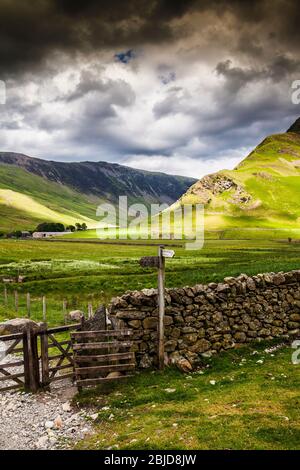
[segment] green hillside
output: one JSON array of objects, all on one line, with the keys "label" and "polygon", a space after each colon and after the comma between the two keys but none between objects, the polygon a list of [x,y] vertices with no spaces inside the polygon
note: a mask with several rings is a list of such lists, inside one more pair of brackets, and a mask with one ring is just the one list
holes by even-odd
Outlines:
[{"label": "green hillside", "polygon": [[23,169],[10,165],[0,164],[0,211],[1,215],[0,230],[5,231],[9,231],[19,229],[34,229],[39,222],[50,221],[61,222],[65,224],[73,224],[76,222],[86,222],[89,227],[95,226],[95,204],[91,203],[86,197],[67,187],[54,182],[50,182],[41,177],[32,174]]},{"label": "green hillside", "polygon": [[291,236],[300,234],[300,134],[292,132],[268,137],[244,160],[232,171],[227,170],[206,176],[192,186],[180,199],[177,204],[200,203],[205,204],[205,222],[206,230],[231,230],[233,238],[235,230],[253,233],[263,229],[275,229],[282,233],[289,231]]},{"label": "green hillside", "polygon": [[12,152],[0,152],[0,212],[1,218],[0,231],[9,231],[19,229],[34,229],[38,222],[47,221],[61,222],[65,224],[86,223],[89,228],[96,227],[96,209],[99,204],[106,202],[117,204],[120,196],[127,196],[129,204],[140,202],[149,205],[153,203],[159,204],[164,203],[173,204],[196,180],[196,179],[155,172],[149,172],[107,162],[64,162],[44,160]]}]

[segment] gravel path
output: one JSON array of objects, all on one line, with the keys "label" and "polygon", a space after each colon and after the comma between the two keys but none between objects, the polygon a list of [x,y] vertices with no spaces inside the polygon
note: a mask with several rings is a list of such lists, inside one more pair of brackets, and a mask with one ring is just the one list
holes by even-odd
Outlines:
[{"label": "gravel path", "polygon": [[[92,420],[98,416],[91,412],[79,411],[71,407],[70,401],[77,390],[69,380],[55,382],[50,392],[31,394],[19,391],[0,393],[0,450],[58,449],[66,449],[71,447],[85,436],[92,433]],[[15,356],[7,356],[3,362],[7,362],[13,359],[16,360]],[[10,370],[11,373],[20,371],[18,367]]]},{"label": "gravel path", "polygon": [[34,395],[21,392],[7,393],[0,395],[0,449],[5,450],[38,449],[65,449],[73,446],[77,440],[81,440],[85,436],[92,433],[91,421],[94,416],[82,411],[78,412],[71,407],[69,400],[66,401],[65,395],[54,391]]}]

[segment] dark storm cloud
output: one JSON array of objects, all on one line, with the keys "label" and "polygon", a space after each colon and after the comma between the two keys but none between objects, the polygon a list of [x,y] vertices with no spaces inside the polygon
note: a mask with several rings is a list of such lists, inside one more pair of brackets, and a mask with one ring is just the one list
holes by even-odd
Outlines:
[{"label": "dark storm cloud", "polygon": [[300,19],[296,1],[288,0],[135,0],[0,0],[0,78],[7,84],[7,104],[1,108],[0,125],[1,148],[51,158],[121,161],[126,155],[143,162],[145,170],[151,157],[160,156],[169,162],[186,158],[219,160],[237,150],[243,157],[245,148],[251,148],[265,135],[287,129],[300,112],[290,101],[290,87],[293,79],[300,79],[299,41]]},{"label": "dark storm cloud", "polygon": [[[119,105],[117,106],[125,107],[131,105],[135,99],[135,94],[134,92],[128,83],[121,79],[115,80],[108,79],[106,80],[99,78],[99,69],[95,71],[89,71],[85,70],[81,72],[79,82],[74,91],[63,96],[58,97],[59,100],[64,99],[69,102],[82,98],[89,94],[96,93],[105,97],[108,106]],[[101,101],[101,106],[103,106],[103,101]]]},{"label": "dark storm cloud", "polygon": [[300,60],[297,60],[284,54],[282,54],[274,57],[271,62],[259,67],[242,68],[233,66],[232,61],[228,59],[217,64],[216,69],[217,74],[223,76],[226,80],[227,92],[231,94],[235,94],[242,88],[252,82],[269,79],[276,83],[281,81],[288,77],[292,77],[300,72]]},{"label": "dark storm cloud", "polygon": [[[174,26],[173,20],[178,20],[184,16],[198,12],[202,13],[211,12],[227,21],[228,14],[236,18],[236,45],[242,52],[251,54],[255,50],[260,50],[262,46],[259,42],[259,36],[267,26],[270,30],[269,42],[298,47],[300,15],[297,1],[291,0],[246,0],[242,1],[232,0],[104,0],[2,0],[0,6],[0,71],[2,75],[8,75],[37,65],[51,53],[61,51],[71,54],[77,52],[92,53],[105,48],[133,47],[147,43],[159,43],[176,40],[180,36],[189,34],[188,27]],[[254,43],[250,29],[255,27],[257,44]],[[245,32],[244,25],[248,25],[249,30]]]},{"label": "dark storm cloud", "polygon": [[191,0],[165,0],[161,1],[149,0],[97,0],[71,1],[65,0],[2,0],[0,7],[0,70],[2,74],[20,70],[25,67],[31,67],[37,64],[50,53],[58,50],[70,53],[78,52],[95,52],[101,48],[116,47],[145,42],[157,42],[172,39],[172,32],[168,24],[170,20],[181,17],[195,1]]},{"label": "dark storm cloud", "polygon": [[244,86],[250,82],[256,80],[258,80],[265,77],[265,71],[251,68],[244,69],[240,67],[236,67],[232,66],[232,61],[228,59],[224,61],[217,64],[216,71],[218,75],[222,75],[227,81],[228,91],[232,93],[236,93],[238,91]]}]

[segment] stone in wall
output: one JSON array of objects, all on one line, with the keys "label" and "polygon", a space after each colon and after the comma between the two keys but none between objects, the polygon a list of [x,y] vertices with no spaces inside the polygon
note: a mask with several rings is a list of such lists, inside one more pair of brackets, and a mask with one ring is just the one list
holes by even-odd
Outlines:
[{"label": "stone in wall", "polygon": [[[165,350],[167,363],[181,362],[187,370],[185,359],[194,366],[198,364],[202,356],[214,354],[254,340],[267,340],[275,338],[293,338],[300,335],[300,269],[285,273],[267,273],[249,277],[245,273],[235,278],[227,277],[220,283],[199,284],[191,287],[166,289],[165,330]],[[137,360],[141,367],[155,366],[157,362],[157,336],[158,314],[156,289],[145,289],[141,291],[132,291],[112,300],[108,310],[115,326],[122,328],[131,328],[133,332],[133,349],[136,353]]]}]

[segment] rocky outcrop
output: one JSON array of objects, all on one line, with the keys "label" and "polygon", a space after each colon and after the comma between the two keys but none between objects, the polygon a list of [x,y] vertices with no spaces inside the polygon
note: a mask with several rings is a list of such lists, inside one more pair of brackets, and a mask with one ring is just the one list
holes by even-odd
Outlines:
[{"label": "rocky outcrop", "polygon": [[237,184],[231,179],[224,175],[220,172],[215,174],[208,175],[204,177],[188,189],[187,193],[183,196],[196,196],[202,204],[208,204],[212,201],[212,197],[232,189],[237,189]]},{"label": "rocky outcrop", "polygon": [[[229,277],[220,283],[201,284],[190,287],[167,289],[165,298],[166,302],[165,317],[165,350],[167,363],[175,363],[184,370],[189,370],[188,362],[194,366],[201,361],[201,357],[217,353],[254,340],[269,340],[275,338],[285,338],[300,336],[300,270],[297,271],[261,274],[252,277],[242,274],[238,278]],[[127,327],[133,330],[134,349],[138,363],[144,368],[156,364],[157,356],[157,325],[158,321],[157,292],[154,288],[141,291],[126,292],[123,296],[113,299],[109,309],[114,324],[118,327]]]}]

